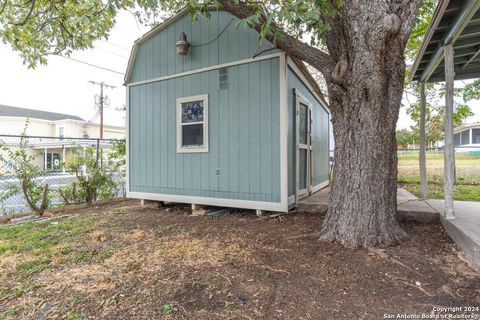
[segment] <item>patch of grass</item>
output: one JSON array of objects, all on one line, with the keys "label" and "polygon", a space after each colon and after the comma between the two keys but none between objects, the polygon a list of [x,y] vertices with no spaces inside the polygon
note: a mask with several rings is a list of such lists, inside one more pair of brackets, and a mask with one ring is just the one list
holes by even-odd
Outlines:
[{"label": "patch of grass", "polygon": [[60,244],[71,243],[78,240],[79,237],[88,233],[92,230],[92,219],[80,218],[74,219],[72,218],[57,222],[30,222],[9,227],[5,226],[0,226],[0,245],[2,248],[2,253],[8,251],[11,253],[33,253],[37,251],[44,252]]},{"label": "patch of grass", "polygon": [[74,256],[74,261],[78,263],[100,263],[107,259],[108,258],[113,254],[113,250],[110,248],[83,248]]},{"label": "patch of grass", "polygon": [[73,250],[71,246],[84,240],[89,233],[93,230],[93,219],[82,217],[80,218],[72,218],[59,221],[29,222],[13,226],[0,226],[0,267],[6,267],[2,263],[3,259],[9,257],[10,261],[15,262],[14,267],[9,269],[8,272],[11,276],[17,275],[23,278],[28,278],[34,274],[50,268],[54,261],[58,264],[66,262],[69,259],[57,258],[69,255]]},{"label": "patch of grass", "polygon": [[32,274],[46,270],[50,265],[51,261],[49,258],[45,257],[39,257],[39,258],[19,263],[16,266],[16,271],[18,271],[19,275],[23,277],[30,277]]},{"label": "patch of grass", "polygon": [[0,300],[1,298],[12,297],[20,297],[25,294],[33,291],[36,289],[37,285],[34,283],[29,282],[29,283],[23,285],[19,287],[10,288],[8,287],[0,287]]},{"label": "patch of grass", "polygon": [[173,224],[175,225],[166,225],[162,226],[161,230],[164,232],[168,232],[177,233],[187,232],[188,230],[187,228],[177,225]]},{"label": "patch of grass", "polygon": [[67,319],[72,320],[85,320],[89,319],[89,318],[82,314],[80,314],[74,311],[71,311],[67,312]]},{"label": "patch of grass", "polygon": [[8,308],[3,312],[0,311],[0,320],[6,319],[8,317],[18,318],[18,317],[20,314],[24,309],[24,307],[18,306],[14,306],[10,308]]},{"label": "patch of grass", "polygon": [[[454,199],[461,201],[480,201],[480,185],[455,185],[453,190],[454,194]],[[430,199],[444,199],[444,194],[443,185],[436,184],[428,185],[428,195]],[[400,183],[399,187],[403,188],[415,195],[415,196],[420,197],[420,185],[413,183]]]},{"label": "patch of grass", "polygon": [[79,295],[74,294],[76,295],[72,295],[71,299],[71,303],[72,305],[76,305],[80,303],[81,301],[81,296]]},{"label": "patch of grass", "polygon": [[173,313],[178,311],[178,307],[176,305],[169,303],[162,305],[161,309],[162,313],[166,315],[167,314]]}]

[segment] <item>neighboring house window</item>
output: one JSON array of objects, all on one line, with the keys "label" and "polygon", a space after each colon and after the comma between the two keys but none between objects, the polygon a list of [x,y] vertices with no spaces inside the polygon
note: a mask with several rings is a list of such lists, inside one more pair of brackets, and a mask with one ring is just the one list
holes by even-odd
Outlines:
[{"label": "neighboring house window", "polygon": [[60,139],[63,139],[64,137],[64,127],[59,127],[59,135]]},{"label": "neighboring house window", "polygon": [[466,145],[470,144],[470,130],[466,130],[461,133],[461,143],[462,145]]},{"label": "neighboring house window", "polygon": [[476,129],[472,129],[472,143],[476,144],[480,144],[480,128],[478,129],[474,128]]},{"label": "neighboring house window", "polygon": [[177,99],[177,152],[208,152],[208,95],[201,95],[197,96],[187,97]]},{"label": "neighboring house window", "polygon": [[456,133],[455,135],[454,133],[454,146],[458,146],[461,145],[461,135],[460,133]]}]

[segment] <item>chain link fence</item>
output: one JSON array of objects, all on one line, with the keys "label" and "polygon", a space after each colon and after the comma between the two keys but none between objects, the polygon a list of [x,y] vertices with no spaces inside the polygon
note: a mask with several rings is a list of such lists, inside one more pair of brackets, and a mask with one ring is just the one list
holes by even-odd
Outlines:
[{"label": "chain link fence", "polygon": [[[472,185],[476,185],[480,184],[480,147],[464,146],[457,146],[455,149],[455,174],[456,184]],[[419,149],[398,149],[398,181],[405,183],[420,183],[419,160]],[[444,170],[444,150],[440,148],[430,148],[426,150],[426,165],[427,179],[429,184],[443,184]]]},{"label": "chain link fence", "polygon": [[27,136],[7,135],[0,135],[0,215],[16,214],[30,212],[29,201],[42,201],[42,198],[34,193],[41,193],[47,185],[48,192],[46,194],[49,208],[59,207],[75,203],[86,202],[88,197],[85,181],[93,174],[98,175],[92,201],[125,196],[125,140],[76,138]]}]

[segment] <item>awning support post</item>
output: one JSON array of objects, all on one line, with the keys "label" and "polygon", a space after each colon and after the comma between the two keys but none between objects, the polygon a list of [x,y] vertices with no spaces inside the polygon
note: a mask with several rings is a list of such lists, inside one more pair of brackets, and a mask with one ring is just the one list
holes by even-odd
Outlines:
[{"label": "awning support post", "polygon": [[446,45],[444,49],[445,71],[446,84],[445,105],[445,132],[444,165],[444,179],[445,215],[445,219],[455,219],[453,197],[453,190],[455,174],[455,169],[454,146],[453,142],[454,138],[453,129],[454,80],[455,75],[454,68],[454,55],[453,44],[451,43]]},{"label": "awning support post", "polygon": [[425,82],[421,82],[420,85],[420,142],[419,158],[420,180],[420,188],[422,201],[428,199],[428,187],[427,183],[426,162],[426,144],[425,129],[426,107]]}]

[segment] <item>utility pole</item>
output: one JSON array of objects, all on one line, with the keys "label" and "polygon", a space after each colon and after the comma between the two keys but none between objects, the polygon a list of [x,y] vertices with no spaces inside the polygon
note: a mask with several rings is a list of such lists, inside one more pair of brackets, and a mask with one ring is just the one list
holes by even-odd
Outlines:
[{"label": "utility pole", "polygon": [[100,87],[100,93],[98,105],[99,109],[100,117],[100,133],[99,138],[103,140],[103,123],[104,123],[103,119],[104,105],[106,97],[105,95],[104,97],[104,88],[115,89],[116,87],[112,85],[106,84],[106,83],[102,81],[103,82],[88,81],[91,83],[95,85],[99,85]]}]

